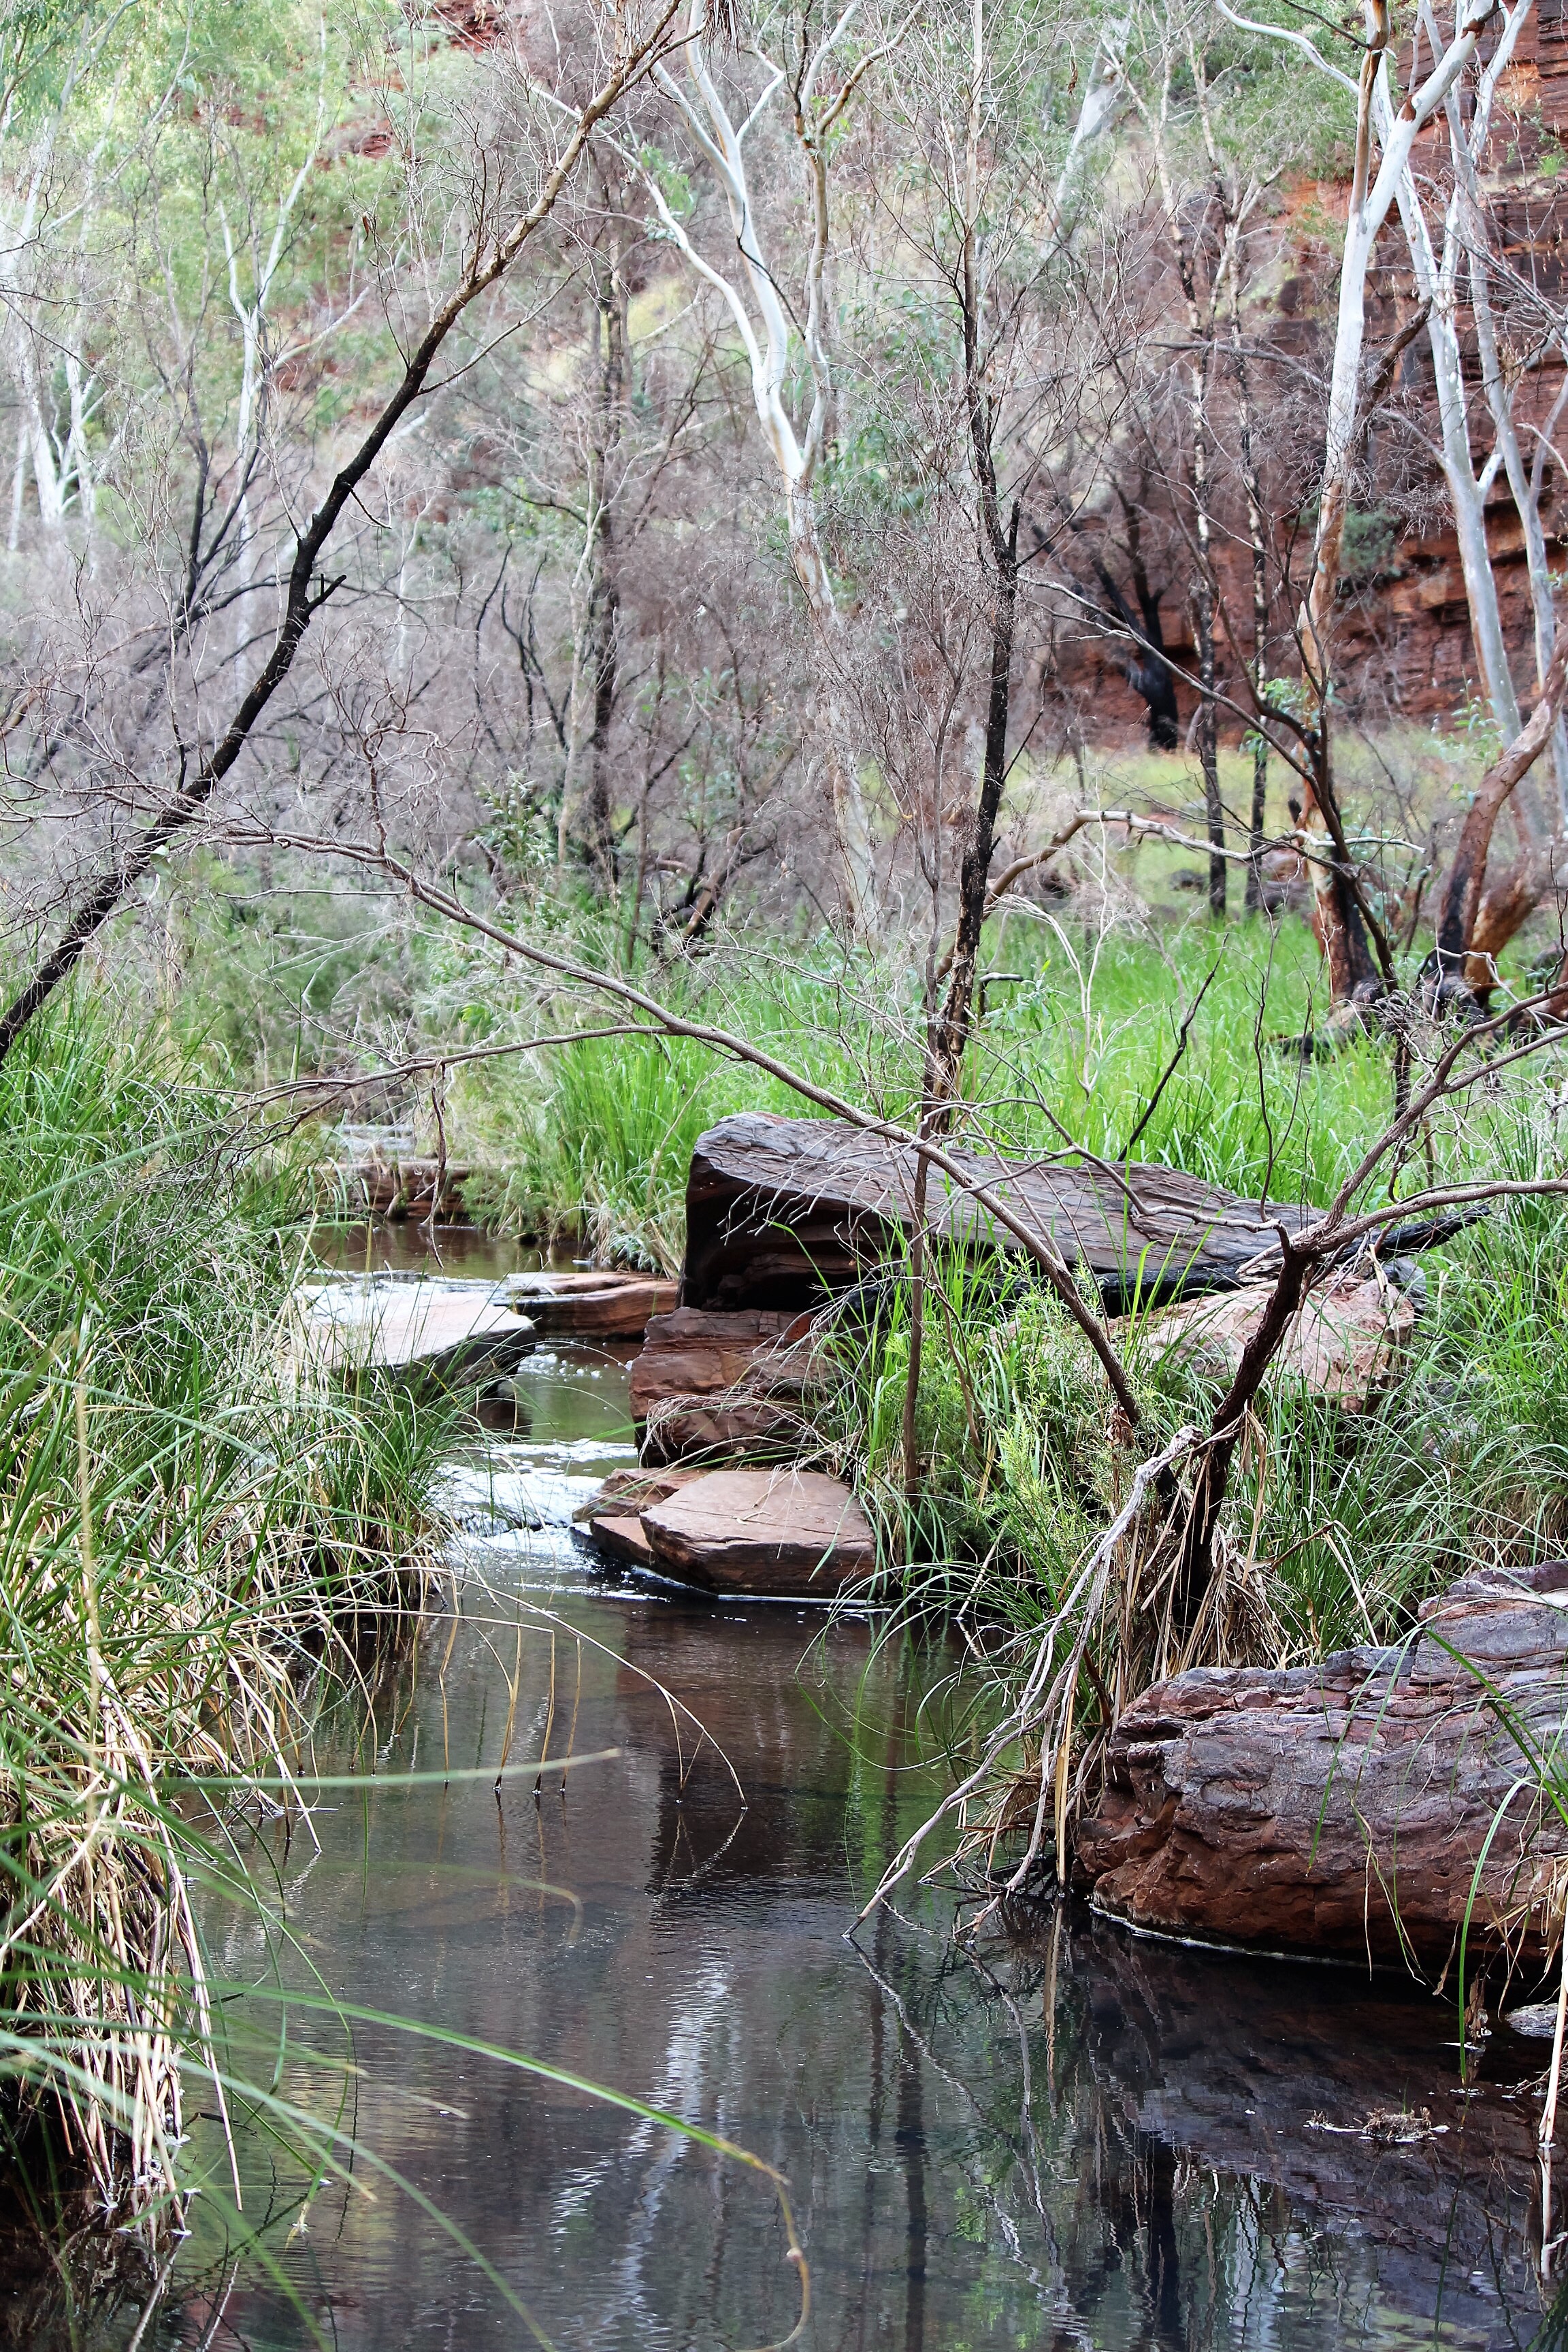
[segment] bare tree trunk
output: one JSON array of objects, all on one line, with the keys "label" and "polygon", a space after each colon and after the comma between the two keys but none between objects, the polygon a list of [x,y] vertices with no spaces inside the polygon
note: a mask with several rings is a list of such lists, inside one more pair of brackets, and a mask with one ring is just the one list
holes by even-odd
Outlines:
[{"label": "bare tree trunk", "polygon": [[[1196,625],[1199,694],[1197,740],[1204,786],[1206,833],[1210,846],[1208,896],[1211,913],[1219,920],[1226,915],[1227,878],[1224,814],[1217,772],[1217,715],[1215,700],[1215,614],[1210,498],[1211,444],[1208,397],[1213,352],[1215,289],[1211,280],[1205,299],[1200,299],[1195,256],[1184,224],[1179,198],[1170,173],[1166,131],[1172,85],[1173,51],[1166,46],[1161,99],[1157,116],[1142,110],[1152,136],[1156,167],[1177,272],[1185,304],[1188,339],[1188,403],[1191,436],[1188,469],[1195,544],[1195,572],[1193,604]],[[1201,76],[1197,58],[1188,44],[1194,76]]]},{"label": "bare tree trunk", "polygon": [[1312,1261],[1282,1235],[1283,1261],[1266,1308],[1245,1348],[1230,1388],[1215,1412],[1210,1434],[1202,1453],[1190,1513],[1184,1532],[1173,1599],[1173,1620],[1180,1634],[1188,1635],[1195,1625],[1213,1575],[1214,1541],[1232,1463],[1251,1405],[1302,1301]]},{"label": "bare tree trunk", "polygon": [[[625,298],[618,251],[613,244],[607,268],[596,255],[594,290],[598,369],[590,455],[588,493],[594,544],[588,654],[593,683],[592,725],[588,747],[590,762],[586,824],[589,851],[603,887],[613,891],[618,879],[610,740],[618,696],[620,603],[616,572],[615,486],[612,478],[626,393]],[[618,226],[611,226],[612,241],[618,240]]]},{"label": "bare tree trunk", "polygon": [[994,851],[996,824],[1007,772],[1006,751],[1018,580],[1017,541],[1021,509],[1016,504],[1005,532],[998,509],[987,425],[982,494],[989,537],[994,523],[991,664],[981,786],[970,822],[961,868],[956,929],[945,997],[931,1034],[929,1087],[936,1117],[932,1132],[943,1132],[951,1123],[963,1052],[970,1034],[984,924],[988,908],[988,882]]},{"label": "bare tree trunk", "polygon": [[1378,993],[1378,979],[1352,878],[1331,767],[1329,709],[1338,584],[1358,426],[1360,381],[1365,329],[1365,284],[1376,235],[1394,195],[1392,184],[1379,208],[1371,199],[1372,103],[1389,35],[1384,0],[1373,0],[1377,24],[1361,69],[1354,164],[1342,257],[1324,461],[1310,593],[1301,618],[1302,667],[1308,708],[1316,721],[1312,771],[1305,781],[1299,831],[1312,890],[1313,924],[1328,966],[1333,1003],[1348,1004]]},{"label": "bare tree trunk", "polygon": [[1558,629],[1542,694],[1529,721],[1485,777],[1466,816],[1445,890],[1434,958],[1436,998],[1440,1003],[1464,983],[1484,1006],[1497,982],[1495,929],[1500,927],[1493,916],[1491,929],[1484,929],[1480,918],[1490,841],[1498,818],[1525,774],[1552,740],[1568,683],[1568,623]]},{"label": "bare tree trunk", "polygon": [[962,261],[959,286],[963,356],[963,401],[976,487],[981,551],[991,579],[990,663],[981,783],[962,859],[956,928],[945,997],[930,1035],[927,1085],[931,1132],[945,1132],[950,1121],[971,1024],[997,820],[1007,772],[1007,743],[1019,575],[1017,546],[1021,508],[1016,502],[1005,525],[1000,507],[995,462],[995,417],[982,352],[983,301],[978,246],[980,102],[985,60],[983,0],[973,0],[973,55]]},{"label": "bare tree trunk", "polygon": [[[678,108],[724,193],[742,275],[733,278],[706,262],[669,205],[658,178],[638,157],[622,151],[643,178],[668,238],[728,304],[750,363],[755,412],[781,478],[792,562],[816,627],[824,679],[821,708],[848,923],[861,936],[875,933],[879,898],[871,829],[861,786],[855,734],[846,709],[843,673],[847,631],[821,541],[816,505],[816,480],[833,430],[835,398],[827,336],[828,141],[869,65],[887,55],[890,43],[869,52],[845,76],[836,97],[821,98],[818,88],[858,9],[852,4],[813,52],[804,46],[793,88],[793,132],[805,170],[810,210],[803,320],[793,312],[764,255],[744,154],[745,138],[786,74],[777,67],[763,99],[737,127],[712,78],[700,0],[689,0],[686,62],[690,97],[661,66],[656,79]],[[793,343],[797,332],[813,396],[804,436],[797,433],[784,396]]]},{"label": "bare tree trunk", "polygon": [[[1268,603],[1266,527],[1254,441],[1254,419],[1240,313],[1240,256],[1238,240],[1232,254],[1229,294],[1233,369],[1238,410],[1240,467],[1247,506],[1251,563],[1253,640],[1253,692],[1260,712],[1264,704],[1268,672]],[[1246,912],[1263,911],[1261,859],[1267,830],[1268,739],[1260,724],[1253,735],[1253,770],[1248,842],[1249,852],[1244,902]]]}]

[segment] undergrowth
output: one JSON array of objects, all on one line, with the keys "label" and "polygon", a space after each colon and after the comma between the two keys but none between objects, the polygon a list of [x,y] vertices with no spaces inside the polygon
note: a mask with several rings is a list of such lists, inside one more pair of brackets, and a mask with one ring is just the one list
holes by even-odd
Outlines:
[{"label": "undergrowth", "polygon": [[165,1046],[120,1029],[113,1013],[63,1001],[30,1026],[0,1071],[0,1618],[8,1689],[0,1724],[0,1864],[6,1879],[0,1937],[0,2068],[12,2086],[5,2120],[13,2134],[54,2119],[71,2163],[85,2164],[105,2205],[142,2211],[174,2194],[185,2061],[203,2053],[212,2073],[214,2015],[192,1901],[192,1837],[176,1790],[192,1775],[282,1769],[322,1680],[353,1675],[356,1640],[416,1601],[435,1525],[427,1499],[447,1418],[409,1389],[331,1387],[290,1361],[279,1310],[298,1255],[299,1184],[284,1169],[265,1172],[232,1150],[220,1099],[204,1092]]},{"label": "undergrowth", "polygon": [[[1281,1665],[1399,1634],[1422,1600],[1478,1563],[1536,1560],[1568,1544],[1568,1381],[1560,1338],[1568,1308],[1568,1208],[1537,1198],[1508,1202],[1423,1261],[1423,1307],[1392,1378],[1357,1412],[1323,1400],[1284,1368],[1268,1380],[1232,1475],[1218,1549],[1233,1595],[1247,1615],[1238,1654]],[[904,1603],[910,1614],[1020,1633],[1056,1616],[1088,1551],[1125,1498],[1132,1468],[1187,1424],[1208,1425],[1219,1391],[1200,1366],[1151,1342],[1137,1319],[1117,1326],[1143,1421],[1134,1445],[1115,1426],[1100,1366],[1060,1303],[1015,1268],[940,1259],[929,1282],[916,1422],[921,1475],[915,1497],[906,1492],[902,1420],[909,1360],[907,1288],[889,1284],[868,1324],[837,1339],[843,1380],[829,1396],[825,1430],[837,1458],[856,1462],[864,1497],[880,1525],[885,1556],[910,1561]],[[1523,1170],[1536,1122],[1522,1115],[1512,1130],[1513,1165]]]}]

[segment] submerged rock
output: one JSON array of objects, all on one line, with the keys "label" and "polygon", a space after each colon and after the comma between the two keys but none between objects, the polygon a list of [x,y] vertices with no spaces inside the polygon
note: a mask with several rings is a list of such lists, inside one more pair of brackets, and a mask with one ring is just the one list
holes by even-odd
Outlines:
[{"label": "submerged rock", "polygon": [[1420,1631],[1402,1648],[1361,1648],[1295,1670],[1195,1669],[1153,1687],[1121,1717],[1110,1737],[1104,1796],[1076,1832],[1073,1878],[1101,1911],[1143,1929],[1239,1946],[1330,1954],[1440,1970],[1455,1953],[1480,1865],[1468,1938],[1471,1954],[1509,1948],[1529,1969],[1543,1961],[1561,1918],[1568,1831],[1535,1784],[1514,1729],[1544,1747],[1561,1733],[1568,1694],[1568,1561],[1522,1570],[1474,1572],[1422,1611]]},{"label": "submerged rock", "polygon": [[667,1500],[641,1510],[639,1521],[659,1570],[717,1591],[781,1598],[832,1599],[847,1586],[870,1577],[876,1567],[875,1538],[868,1520],[847,1486],[819,1472],[783,1469],[713,1472],[690,1479]]}]

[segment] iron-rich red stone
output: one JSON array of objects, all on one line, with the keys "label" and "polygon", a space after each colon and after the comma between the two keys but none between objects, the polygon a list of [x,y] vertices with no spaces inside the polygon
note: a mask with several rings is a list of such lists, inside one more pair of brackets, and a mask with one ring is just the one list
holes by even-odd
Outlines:
[{"label": "iron-rich red stone", "polygon": [[823,1474],[783,1467],[773,1470],[716,1472],[688,1482],[669,1500],[643,1510],[640,1518],[658,1567],[666,1572],[718,1591],[773,1597],[831,1599],[847,1585],[868,1578],[876,1565],[874,1532],[847,1486]]},{"label": "iron-rich red stone", "polygon": [[1542,1745],[1561,1732],[1568,1687],[1568,1561],[1526,1570],[1474,1572],[1423,1611],[1420,1629],[1405,1648],[1350,1650],[1314,1666],[1285,1670],[1195,1669],[1152,1688],[1121,1717],[1110,1737],[1104,1798],[1077,1831],[1073,1877],[1102,1911],[1143,1929],[1243,1946],[1414,1963],[1438,1971],[1454,1952],[1486,1848],[1468,1933],[1473,1951],[1510,1946],[1537,1964],[1561,1919],[1568,1832],[1536,1787],[1510,1722]]}]

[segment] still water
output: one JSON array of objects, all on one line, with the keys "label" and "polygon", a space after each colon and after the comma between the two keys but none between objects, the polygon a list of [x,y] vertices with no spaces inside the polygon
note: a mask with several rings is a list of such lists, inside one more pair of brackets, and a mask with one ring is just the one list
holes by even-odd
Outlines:
[{"label": "still water", "polygon": [[[811,2278],[807,2347],[963,2352],[963,2347],[1494,2346],[1557,2340],[1531,2250],[1540,2238],[1529,2105],[1508,2093],[1542,2063],[1541,2046],[1494,2035],[1475,2096],[1460,2095],[1453,2009],[1338,1970],[1242,1962],[1130,1938],[1075,1908],[1047,1910],[965,1953],[951,1938],[952,1902],[916,1895],[845,1939],[881,1863],[940,1785],[919,1756],[921,1709],[952,1662],[879,1646],[874,1628],[792,1608],[701,1602],[598,1569],[570,1528],[571,1510],[629,1451],[623,1361],[566,1346],[535,1357],[519,1377],[519,1429],[457,1468],[466,1518],[455,1620],[437,1623],[374,1696],[374,1719],[317,1747],[323,1774],[358,1760],[383,1773],[485,1768],[487,1778],[322,1793],[312,1822],[259,1829],[251,1860],[272,1883],[277,1932],[214,1901],[206,1922],[216,1969],[233,1984],[276,1981],[550,2061],[740,2143],[786,2175]],[[341,2128],[408,2186],[345,2154],[305,2206],[286,2142],[256,2113],[236,2118],[248,2248],[214,2187],[153,2311],[128,2305],[118,2345],[268,2348],[323,2343],[344,2352],[552,2345],[618,2352],[773,2346],[797,2325],[800,2284],[769,2182],[734,2160],[496,2059],[390,2028],[291,2012],[285,2043],[265,2000],[251,2026],[281,2098]],[[616,1751],[603,1761],[490,1783],[510,1735],[512,1760]],[[1405,2146],[1360,2135],[1372,2110],[1429,2117]],[[216,2126],[196,2125],[197,2147],[221,2177]]]}]

